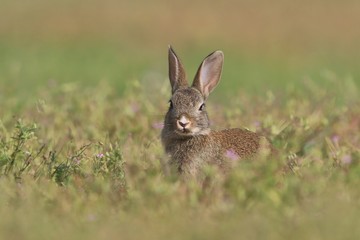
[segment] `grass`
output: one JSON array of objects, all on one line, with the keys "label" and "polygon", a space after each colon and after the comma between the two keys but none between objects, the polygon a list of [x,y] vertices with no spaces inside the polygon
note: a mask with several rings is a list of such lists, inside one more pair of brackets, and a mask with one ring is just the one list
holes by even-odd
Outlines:
[{"label": "grass", "polygon": [[[139,80],[141,84],[151,81],[161,82],[167,85],[166,43],[161,49],[136,49],[105,42],[94,43],[86,42],[75,42],[58,44],[52,43],[38,43],[30,41],[26,43],[12,43],[8,40],[2,40],[0,44],[0,64],[2,71],[0,78],[0,98],[22,95],[18,100],[37,100],[36,92],[42,87],[65,83],[83,84],[84,87],[94,87],[99,82],[108,82],[116,89],[118,94],[122,95],[135,79]],[[360,86],[358,69],[356,65],[356,56],[329,55],[321,51],[313,56],[290,53],[286,56],[281,56],[277,54],[262,55],[226,45],[220,44],[215,48],[200,47],[196,50],[191,47],[180,48],[178,52],[185,65],[191,80],[197,69],[199,62],[210,52],[217,48],[221,48],[225,53],[225,63],[222,82],[213,95],[219,101],[230,94],[235,95],[240,88],[251,93],[260,94],[267,90],[279,92],[288,87],[302,87],[305,79],[310,78],[319,83],[325,84],[327,89],[332,87],[330,79],[336,81],[340,78],[352,78],[356,85]],[[227,97],[225,101],[231,101]],[[151,87],[149,91],[155,90]]]},{"label": "grass", "polygon": [[[208,170],[209,183],[202,186],[189,182],[185,183],[164,175],[165,160],[159,138],[158,122],[162,121],[162,114],[166,111],[167,87],[162,87],[157,95],[147,95],[145,87],[135,82],[120,98],[113,88],[105,83],[84,89],[80,84],[63,83],[54,88],[45,87],[41,90],[38,102],[23,105],[16,116],[11,116],[13,101],[5,99],[1,111],[1,143],[0,147],[1,191],[0,205],[2,233],[3,238],[35,239],[44,238],[80,238],[97,239],[120,236],[127,238],[236,238],[240,235],[247,238],[354,238],[360,234],[357,230],[359,207],[358,175],[360,170],[359,136],[354,133],[359,131],[359,110],[358,93],[350,79],[344,79],[347,84],[336,84],[336,91],[324,90],[310,79],[305,87],[307,91],[291,89],[283,96],[269,93],[259,97],[240,91],[237,99],[226,105],[210,102],[210,113],[216,127],[241,125],[266,134],[282,152],[278,159],[261,159],[251,162],[243,161],[224,179],[219,179],[215,171]],[[280,175],[279,170],[290,165],[290,170]],[[295,153],[299,154],[297,158],[287,158]]]},{"label": "grass", "polygon": [[[281,1],[226,1],[210,4],[206,1],[191,1],[192,6],[161,1],[146,2],[122,1],[42,1],[12,1],[4,0],[0,13],[0,239],[106,239],[111,238],[140,239],[359,239],[360,193],[358,189],[360,169],[360,133],[359,70],[357,65],[360,34],[354,23],[359,21],[357,1],[314,1],[298,4]],[[210,97],[207,106],[214,128],[243,127],[265,134],[279,150],[280,156],[239,162],[227,176],[221,178],[212,167],[207,169],[207,181],[202,185],[192,182],[184,182],[166,174],[166,160],[159,137],[170,91],[167,75],[166,45],[172,43],[192,78],[202,58],[219,47],[225,54],[224,72],[220,84]]]}]

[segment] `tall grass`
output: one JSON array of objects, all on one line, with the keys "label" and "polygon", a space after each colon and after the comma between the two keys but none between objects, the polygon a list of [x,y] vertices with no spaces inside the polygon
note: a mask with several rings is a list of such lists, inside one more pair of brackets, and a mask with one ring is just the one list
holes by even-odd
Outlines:
[{"label": "tall grass", "polygon": [[335,85],[327,91],[310,79],[305,87],[307,91],[289,89],[285,95],[269,92],[260,98],[242,91],[235,100],[225,105],[211,101],[209,111],[215,128],[243,126],[268,136],[281,153],[277,158],[242,161],[224,178],[220,178],[212,168],[208,169],[206,183],[201,185],[191,182],[183,182],[174,177],[166,176],[166,161],[158,138],[163,114],[166,110],[167,88],[161,88],[157,95],[148,95],[143,86],[135,82],[123,97],[118,97],[113,88],[104,83],[95,88],[89,87],[85,89],[76,84],[63,84],[54,89],[42,88],[38,102],[27,104],[11,117],[13,100],[5,100],[1,110],[0,181],[1,195],[0,199],[1,233],[4,238],[82,238],[98,239],[121,236],[131,238],[216,238],[220,237],[233,238],[243,237],[260,238],[355,238],[360,235],[357,230],[359,207],[358,177],[360,156],[358,131],[360,126],[358,93],[351,79],[344,79],[345,84]]}]

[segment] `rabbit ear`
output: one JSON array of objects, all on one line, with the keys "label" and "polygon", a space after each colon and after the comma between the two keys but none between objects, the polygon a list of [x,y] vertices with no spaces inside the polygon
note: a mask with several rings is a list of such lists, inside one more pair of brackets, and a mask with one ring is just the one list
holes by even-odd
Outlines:
[{"label": "rabbit ear", "polygon": [[184,68],[182,64],[177,56],[171,46],[170,45],[168,51],[169,71],[169,77],[172,89],[172,93],[173,93],[178,89],[181,87],[186,87],[188,86],[188,82],[187,82],[185,73]]},{"label": "rabbit ear", "polygon": [[224,55],[222,51],[215,51],[206,57],[201,64],[198,70],[192,85],[194,87],[200,91],[205,99],[207,98],[210,93],[217,85],[221,77],[222,68],[224,59]]}]

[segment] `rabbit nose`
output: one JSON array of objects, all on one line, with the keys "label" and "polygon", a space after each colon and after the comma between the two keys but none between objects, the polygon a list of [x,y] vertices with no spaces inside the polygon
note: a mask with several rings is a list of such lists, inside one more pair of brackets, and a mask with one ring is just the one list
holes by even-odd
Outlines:
[{"label": "rabbit nose", "polygon": [[189,126],[190,124],[190,123],[189,119],[184,116],[180,116],[182,117],[178,120],[177,119],[177,124],[179,128],[185,128]]}]

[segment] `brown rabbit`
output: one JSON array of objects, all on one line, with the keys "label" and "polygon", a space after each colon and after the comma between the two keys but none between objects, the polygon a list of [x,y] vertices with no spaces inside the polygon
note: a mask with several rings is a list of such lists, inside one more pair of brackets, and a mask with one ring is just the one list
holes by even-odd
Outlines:
[{"label": "brown rabbit", "polygon": [[259,152],[262,145],[269,145],[266,139],[256,133],[243,129],[228,129],[220,131],[212,131],[209,127],[209,119],[205,107],[205,102],[209,94],[217,85],[220,79],[223,65],[224,56],[222,51],[215,51],[205,58],[201,64],[198,70],[191,87],[188,84],[183,66],[173,49],[170,46],[168,51],[169,71],[169,77],[172,89],[172,95],[169,108],[165,117],[164,126],[161,135],[162,142],[166,152],[170,157],[170,165],[176,168],[179,173],[188,176],[198,177],[203,167],[208,164],[218,166],[220,170],[228,170],[236,159],[250,158]]}]

